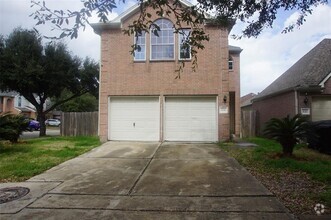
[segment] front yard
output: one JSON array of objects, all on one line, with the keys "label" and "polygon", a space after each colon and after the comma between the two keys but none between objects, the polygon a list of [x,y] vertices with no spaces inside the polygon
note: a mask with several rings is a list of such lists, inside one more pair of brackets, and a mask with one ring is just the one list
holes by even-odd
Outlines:
[{"label": "front yard", "polygon": [[325,212],[330,214],[331,198],[331,156],[319,153],[310,149],[303,145],[298,145],[294,150],[294,158],[280,158],[281,148],[279,144],[270,140],[259,138],[253,138],[246,141],[259,145],[256,147],[236,147],[234,143],[222,143],[221,148],[225,150],[250,172],[269,189],[272,193],[278,197],[280,201],[296,215],[307,214],[315,214],[314,208],[317,203],[321,203],[327,206]]},{"label": "front yard", "polygon": [[14,182],[27,180],[33,176],[43,172],[44,171],[65,161],[78,156],[100,145],[98,137],[46,137],[44,138],[39,138],[21,141],[17,144],[12,144],[8,142],[0,142],[0,182]]}]

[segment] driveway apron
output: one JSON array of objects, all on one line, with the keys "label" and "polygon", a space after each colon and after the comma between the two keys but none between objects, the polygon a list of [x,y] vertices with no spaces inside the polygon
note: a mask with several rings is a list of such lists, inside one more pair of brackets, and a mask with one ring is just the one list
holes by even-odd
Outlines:
[{"label": "driveway apron", "polygon": [[274,196],[240,165],[214,144],[194,143],[180,143],[166,142],[162,143],[150,142],[108,142],[81,156],[61,164],[22,183],[6,183],[0,184],[0,189],[12,187],[26,187],[31,191],[21,198],[0,204],[0,219],[143,219],[290,219],[294,217],[288,211]]}]

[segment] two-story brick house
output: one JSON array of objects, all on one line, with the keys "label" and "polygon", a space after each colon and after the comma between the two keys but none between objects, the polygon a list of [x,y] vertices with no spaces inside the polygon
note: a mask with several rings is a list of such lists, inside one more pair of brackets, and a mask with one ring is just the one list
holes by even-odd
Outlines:
[{"label": "two-story brick house", "polygon": [[[182,47],[181,39],[184,35],[174,33],[172,28],[175,21],[174,17],[157,17],[152,8],[148,10],[155,22],[161,29],[157,36],[152,33],[145,33],[138,37],[137,42],[141,49],[132,56],[129,52],[136,39],[132,36],[124,35],[122,31],[139,17],[139,5],[132,7],[117,18],[107,23],[92,24],[94,31],[101,36],[101,57],[99,115],[99,133],[101,141],[112,140],[170,141],[217,141],[228,139],[231,134],[239,135],[240,123],[240,86],[239,65],[241,48],[228,46],[228,35],[231,28],[224,28],[211,24],[205,24],[204,29],[211,39],[204,44],[205,49],[198,52],[198,67],[194,73],[190,67],[191,63],[190,53]],[[176,79],[178,65],[180,60],[185,60],[186,64],[180,79]],[[184,6],[188,6],[189,2],[181,1]],[[189,28],[182,31],[190,32]]]}]

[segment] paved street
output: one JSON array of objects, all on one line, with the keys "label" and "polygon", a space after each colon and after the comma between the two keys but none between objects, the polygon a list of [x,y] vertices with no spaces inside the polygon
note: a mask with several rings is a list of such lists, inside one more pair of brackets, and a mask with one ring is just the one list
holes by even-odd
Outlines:
[{"label": "paved street", "polygon": [[[27,132],[23,132],[23,134],[19,137],[23,139],[28,139],[35,138],[39,137],[39,131],[35,131],[31,132],[29,131],[25,131]],[[46,135],[51,136],[59,136],[60,134],[60,129],[58,128],[51,128],[46,130]]]}]

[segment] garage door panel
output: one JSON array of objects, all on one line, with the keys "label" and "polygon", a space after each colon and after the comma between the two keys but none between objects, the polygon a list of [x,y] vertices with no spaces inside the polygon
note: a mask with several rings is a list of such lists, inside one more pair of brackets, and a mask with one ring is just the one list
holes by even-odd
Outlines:
[{"label": "garage door panel", "polygon": [[217,118],[216,114],[217,110],[216,101],[216,97],[166,97],[165,108],[165,140],[174,141],[217,141]]},{"label": "garage door panel", "polygon": [[109,140],[130,140],[153,141],[159,141],[159,119],[160,115],[159,108],[159,97],[110,97],[109,116]]},{"label": "garage door panel", "polygon": [[325,96],[327,97],[313,97],[312,108],[312,119],[313,121],[326,120],[331,120],[331,97],[329,96]]}]

